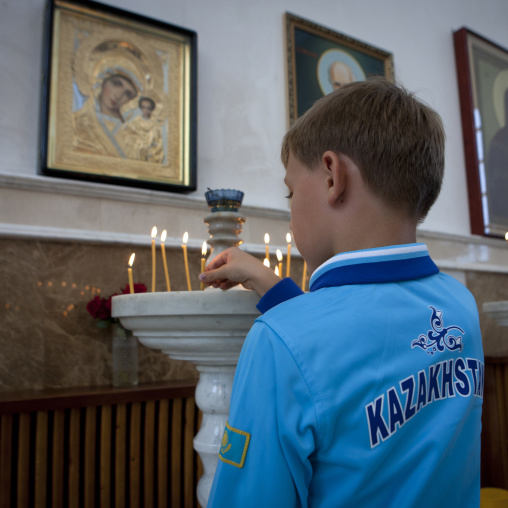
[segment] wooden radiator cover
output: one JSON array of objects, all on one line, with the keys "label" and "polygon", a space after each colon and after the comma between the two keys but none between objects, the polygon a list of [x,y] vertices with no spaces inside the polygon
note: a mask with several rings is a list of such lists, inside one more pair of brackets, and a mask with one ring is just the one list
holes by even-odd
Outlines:
[{"label": "wooden radiator cover", "polygon": [[197,481],[202,471],[192,442],[200,424],[200,415],[194,400],[195,381],[151,384],[129,389],[102,388],[49,391],[19,394],[0,395],[0,507],[183,507],[197,507],[196,490]]}]

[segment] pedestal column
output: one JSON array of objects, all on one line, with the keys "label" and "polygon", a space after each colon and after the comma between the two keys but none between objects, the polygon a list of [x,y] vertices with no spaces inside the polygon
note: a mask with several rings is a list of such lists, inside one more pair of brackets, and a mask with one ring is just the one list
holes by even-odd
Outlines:
[{"label": "pedestal column", "polygon": [[124,327],[131,330],[145,347],[162,351],[173,359],[192,362],[200,373],[196,393],[196,403],[203,415],[201,427],[194,439],[194,447],[203,462],[204,474],[198,485],[197,492],[199,502],[202,507],[206,506],[217,463],[222,437],[229,411],[230,400],[235,370],[244,340],[259,312],[256,307],[260,297],[254,292],[245,290],[222,291],[217,289],[207,291],[146,293],[130,294],[115,296],[112,301],[112,315],[119,318]]},{"label": "pedestal column", "polygon": [[201,427],[193,442],[194,446],[203,463],[204,473],[197,486],[197,495],[199,503],[202,507],[206,506],[218,462],[218,457],[225,425],[228,417],[235,366],[202,366],[198,365],[197,369],[200,374],[199,380],[196,390],[196,403],[203,415]]}]

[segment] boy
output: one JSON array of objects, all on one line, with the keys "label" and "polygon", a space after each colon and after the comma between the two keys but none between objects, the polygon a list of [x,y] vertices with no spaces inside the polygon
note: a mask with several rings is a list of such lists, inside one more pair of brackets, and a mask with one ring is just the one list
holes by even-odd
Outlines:
[{"label": "boy", "polygon": [[296,243],[311,272],[310,293],[304,294],[288,279],[281,280],[246,253],[232,248],[213,260],[200,279],[224,290],[238,283],[260,292],[260,316],[247,336],[236,371],[229,417],[222,442],[219,462],[208,507],[398,507],[479,507],[481,410],[483,391],[483,356],[477,307],[470,292],[454,279],[439,272],[424,244],[416,243],[416,230],[439,194],[444,170],[444,132],[439,115],[401,88],[384,80],[350,83],[318,101],[287,133],[282,144],[282,160],[287,170],[285,180],[291,199],[291,227]]}]

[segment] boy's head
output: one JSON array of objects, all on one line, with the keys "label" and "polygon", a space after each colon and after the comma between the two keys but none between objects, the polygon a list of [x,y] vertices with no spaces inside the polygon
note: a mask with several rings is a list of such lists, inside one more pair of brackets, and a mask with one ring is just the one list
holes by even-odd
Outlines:
[{"label": "boy's head", "polygon": [[401,87],[382,79],[364,81],[347,84],[316,102],[289,130],[284,137],[281,154],[283,164],[286,168],[290,153],[311,170],[319,162],[322,155],[329,150],[346,155],[357,164],[366,186],[372,193],[396,209],[403,211],[411,218],[422,221],[435,201],[440,191],[444,169],[444,152],[445,134],[439,115]]}]

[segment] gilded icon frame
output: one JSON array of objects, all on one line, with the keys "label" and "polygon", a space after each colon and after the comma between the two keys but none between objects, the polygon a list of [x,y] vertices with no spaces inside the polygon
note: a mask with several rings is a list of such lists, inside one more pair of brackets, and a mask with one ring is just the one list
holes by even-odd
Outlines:
[{"label": "gilded icon frame", "polygon": [[345,79],[349,79],[353,81],[363,80],[376,75],[384,76],[393,83],[394,75],[393,54],[381,49],[287,12],[285,14],[287,69],[288,121],[289,126],[317,100],[333,90],[331,75],[332,65],[339,65],[339,74],[346,70],[348,75]]},{"label": "gilded icon frame", "polygon": [[503,238],[508,230],[508,64],[508,50],[470,30],[463,27],[453,33],[457,78],[460,103],[468,193],[471,234]]},{"label": "gilded icon frame", "polygon": [[40,148],[40,171],[43,175],[174,192],[188,192],[196,189],[197,111],[197,34],[193,31],[95,2],[83,0],[48,0],[46,11],[45,47],[44,51]]}]

